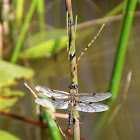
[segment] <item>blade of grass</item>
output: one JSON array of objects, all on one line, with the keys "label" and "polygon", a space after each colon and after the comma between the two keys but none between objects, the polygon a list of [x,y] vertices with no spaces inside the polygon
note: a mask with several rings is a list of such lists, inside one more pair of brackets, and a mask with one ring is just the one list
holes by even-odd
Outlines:
[{"label": "blade of grass", "polygon": [[107,17],[113,16],[117,14],[123,9],[124,9],[124,5],[126,4],[126,0],[125,0],[122,2],[110,11],[104,16]]},{"label": "blade of grass", "polygon": [[23,15],[23,14],[24,0],[17,0],[16,3],[16,18],[15,16],[16,20],[16,27],[19,28],[21,24]]},{"label": "blade of grass", "polygon": [[[110,84],[110,93],[112,93],[112,97],[110,101],[109,99],[108,106],[112,106],[113,103],[116,98],[118,92],[120,80],[123,66],[125,56],[127,45],[128,40],[131,27],[133,19],[133,17],[137,1],[138,0],[129,0],[127,4],[127,8],[126,9],[124,18],[121,32],[120,37],[118,44],[118,48],[117,52],[114,66],[113,70],[112,77]],[[95,130],[95,134],[98,135],[98,133],[102,131],[103,125],[104,125],[106,121],[109,117],[110,109],[108,112],[104,112],[102,116],[100,117],[98,121],[98,125],[97,125]]]},{"label": "blade of grass", "polygon": [[41,111],[43,114],[43,119],[44,117],[47,121],[47,125],[49,129],[51,136],[52,140],[61,140],[61,136],[59,132],[58,128],[56,124],[49,115],[43,107],[41,107]]},{"label": "blade of grass", "polygon": [[76,68],[78,64],[78,63],[84,54],[93,43],[97,38],[100,34],[105,25],[106,24],[103,24],[100,29],[96,35],[91,41],[85,48],[80,55],[77,60],[77,62],[75,66]]},{"label": "blade of grass", "polygon": [[44,11],[44,0],[38,0],[37,7],[37,12],[38,16],[39,24],[40,29],[43,30],[43,25],[45,24]]},{"label": "blade of grass", "polygon": [[22,28],[17,42],[16,47],[15,45],[14,52],[13,53],[10,61],[13,63],[15,63],[17,61],[20,50],[24,39],[25,35],[27,31],[28,26],[34,11],[37,4],[37,1],[39,0],[32,0],[32,2],[30,8],[28,12],[25,20]]},{"label": "blade of grass", "polygon": [[122,70],[124,62],[126,50],[129,37],[129,35],[133,19],[133,16],[134,14],[137,1],[138,0],[128,0],[128,2],[126,10],[124,19],[121,32],[119,41],[118,46],[118,48],[115,61],[113,71],[111,80],[110,85],[110,91],[112,94],[112,98],[116,98],[119,88],[120,78],[121,78]]}]

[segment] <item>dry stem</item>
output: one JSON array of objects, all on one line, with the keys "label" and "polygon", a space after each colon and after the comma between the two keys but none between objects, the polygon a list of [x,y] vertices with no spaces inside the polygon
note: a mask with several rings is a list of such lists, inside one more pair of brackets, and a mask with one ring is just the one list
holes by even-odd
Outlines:
[{"label": "dry stem", "polygon": [[60,132],[64,138],[66,140],[67,140],[66,136],[59,125],[55,118],[53,117],[49,111],[45,106],[44,104],[43,106],[43,103],[41,101],[31,88],[26,84],[28,83],[24,83],[25,86],[29,89],[36,99],[39,99],[40,102],[42,106],[47,112],[52,119],[53,119],[57,126]]}]

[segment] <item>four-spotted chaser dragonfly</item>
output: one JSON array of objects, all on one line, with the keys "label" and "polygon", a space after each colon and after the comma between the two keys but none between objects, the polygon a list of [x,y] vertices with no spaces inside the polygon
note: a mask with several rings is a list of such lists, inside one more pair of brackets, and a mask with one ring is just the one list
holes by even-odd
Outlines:
[{"label": "four-spotted chaser dragonfly", "polygon": [[[51,108],[53,107],[47,102],[48,99],[54,105],[55,109],[67,109],[68,107],[69,113],[68,123],[69,129],[70,129],[74,119],[74,109],[79,110],[77,111],[89,112],[91,113],[96,112],[100,112],[105,111],[109,109],[107,105],[100,103],[94,103],[97,102],[102,101],[107,99],[111,97],[111,95],[109,92],[93,93],[83,93],[77,94],[78,91],[77,86],[73,85],[72,85],[69,87],[70,89],[69,93],[64,91],[55,90],[42,86],[39,85],[34,88],[39,92],[43,92],[43,94],[50,98],[45,99],[43,97],[42,99],[36,99],[35,102],[41,105],[42,105],[43,102],[43,106],[44,105]],[[41,100],[41,103],[40,101]]]}]

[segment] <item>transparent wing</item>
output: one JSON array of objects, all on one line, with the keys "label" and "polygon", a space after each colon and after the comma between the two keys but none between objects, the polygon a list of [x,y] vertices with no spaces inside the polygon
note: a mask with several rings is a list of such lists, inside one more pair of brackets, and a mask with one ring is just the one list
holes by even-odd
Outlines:
[{"label": "transparent wing", "polygon": [[98,112],[107,111],[109,108],[107,105],[99,103],[94,103],[82,102],[82,101],[78,103],[76,107],[77,110],[80,111],[93,113],[94,112]]},{"label": "transparent wing", "polygon": [[52,97],[52,96],[59,99],[67,99],[69,95],[69,93],[64,91],[54,90],[51,89],[44,86],[39,85],[34,88],[39,92],[44,92],[42,93],[48,97]]},{"label": "transparent wing", "polygon": [[92,102],[96,102],[105,100],[111,97],[111,94],[108,92],[102,92],[100,93],[82,93],[77,95],[78,99],[80,100]]},{"label": "transparent wing", "polygon": [[[52,99],[46,98],[48,99],[35,99],[35,101],[37,104],[44,105],[47,107],[58,109],[67,109],[68,107],[68,101],[63,100],[59,99]],[[50,104],[51,101],[52,104]]]}]

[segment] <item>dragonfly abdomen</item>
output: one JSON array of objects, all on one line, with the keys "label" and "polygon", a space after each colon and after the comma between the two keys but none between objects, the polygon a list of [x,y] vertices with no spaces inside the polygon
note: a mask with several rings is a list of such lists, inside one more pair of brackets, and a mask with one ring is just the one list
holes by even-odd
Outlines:
[{"label": "dragonfly abdomen", "polygon": [[70,100],[69,103],[68,108],[69,106],[69,114],[68,123],[69,129],[70,129],[73,122],[73,118],[74,110],[74,100]]},{"label": "dragonfly abdomen", "polygon": [[70,129],[73,122],[73,114],[70,113],[69,115],[68,122],[69,129]]}]

